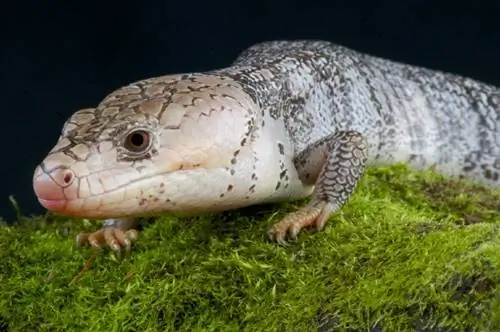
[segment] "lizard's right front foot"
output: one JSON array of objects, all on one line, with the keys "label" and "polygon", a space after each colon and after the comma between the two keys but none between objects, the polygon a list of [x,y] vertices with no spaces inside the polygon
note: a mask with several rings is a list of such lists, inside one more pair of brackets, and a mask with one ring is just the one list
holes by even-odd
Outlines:
[{"label": "lizard's right front foot", "polygon": [[88,233],[81,233],[77,235],[76,242],[78,247],[89,245],[96,249],[102,250],[104,246],[107,246],[116,253],[120,253],[123,247],[126,251],[130,251],[133,242],[137,241],[138,235],[138,231],[132,228],[134,221],[130,220],[117,220],[111,219],[105,221],[104,226],[100,229],[94,232]]}]

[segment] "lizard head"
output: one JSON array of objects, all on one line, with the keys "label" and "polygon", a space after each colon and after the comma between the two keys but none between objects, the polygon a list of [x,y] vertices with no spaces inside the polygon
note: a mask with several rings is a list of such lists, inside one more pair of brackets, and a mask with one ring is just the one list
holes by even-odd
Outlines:
[{"label": "lizard head", "polygon": [[239,174],[236,168],[251,169],[251,144],[257,107],[239,85],[231,79],[214,75],[191,74],[187,75],[171,75],[140,81],[119,89],[108,95],[96,108],[82,109],[73,114],[65,123],[58,141],[34,172],[33,186],[40,203],[49,210],[70,216],[90,218],[118,218],[132,216],[151,215],[162,212],[177,212],[186,213],[215,210],[220,206],[230,203],[230,195],[222,196],[229,191],[237,191],[234,184]]}]

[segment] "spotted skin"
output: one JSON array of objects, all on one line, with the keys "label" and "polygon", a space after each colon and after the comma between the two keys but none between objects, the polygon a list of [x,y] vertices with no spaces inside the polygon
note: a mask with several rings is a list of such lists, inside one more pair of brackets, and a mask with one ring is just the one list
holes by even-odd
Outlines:
[{"label": "spotted skin", "polygon": [[[415,168],[433,167],[444,175],[470,179],[491,187],[500,187],[500,94],[498,88],[473,79],[386,60],[324,41],[275,41],[261,43],[248,48],[228,67],[207,72],[160,76],[132,83],[111,93],[96,107],[77,111],[65,124],[58,142],[37,168],[34,175],[34,189],[42,204],[49,209],[71,216],[110,220],[102,230],[79,236],[79,243],[118,250],[130,247],[137,234],[129,231],[134,228],[138,217],[169,213],[192,214],[229,210],[255,204],[299,199],[312,195],[311,203],[288,216],[267,231],[270,238],[281,243],[296,236],[306,225],[322,229],[330,215],[340,209],[353,193],[366,165],[405,162]],[[130,147],[130,135],[141,131],[147,133],[147,149],[136,151]]]}]

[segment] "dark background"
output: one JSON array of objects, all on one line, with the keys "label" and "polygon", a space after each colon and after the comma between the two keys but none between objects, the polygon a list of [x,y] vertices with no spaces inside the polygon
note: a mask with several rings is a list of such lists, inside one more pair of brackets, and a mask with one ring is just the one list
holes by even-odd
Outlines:
[{"label": "dark background", "polygon": [[111,90],[135,80],[169,73],[207,70],[227,65],[246,47],[263,40],[310,38],[327,40],[386,58],[470,76],[500,86],[500,1],[473,1],[462,3],[458,1],[328,1],[323,4],[311,1],[174,1],[170,0],[132,1],[28,1],[10,3],[0,10],[1,39],[0,68],[1,124],[0,215],[11,222],[15,216],[7,195],[14,195],[25,215],[42,212],[34,196],[31,183],[33,170],[55,142],[65,119],[77,109],[94,106]]}]

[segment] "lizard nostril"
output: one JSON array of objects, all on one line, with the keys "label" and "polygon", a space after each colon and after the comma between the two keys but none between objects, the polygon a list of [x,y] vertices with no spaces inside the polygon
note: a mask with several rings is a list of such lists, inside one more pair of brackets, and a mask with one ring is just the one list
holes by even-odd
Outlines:
[{"label": "lizard nostril", "polygon": [[73,171],[69,169],[64,169],[62,168],[52,173],[52,176],[56,183],[63,187],[66,187],[72,184],[75,178],[75,175]]},{"label": "lizard nostril", "polygon": [[73,174],[72,172],[67,170],[64,175],[63,178],[64,183],[66,184],[70,184],[73,180]]}]

